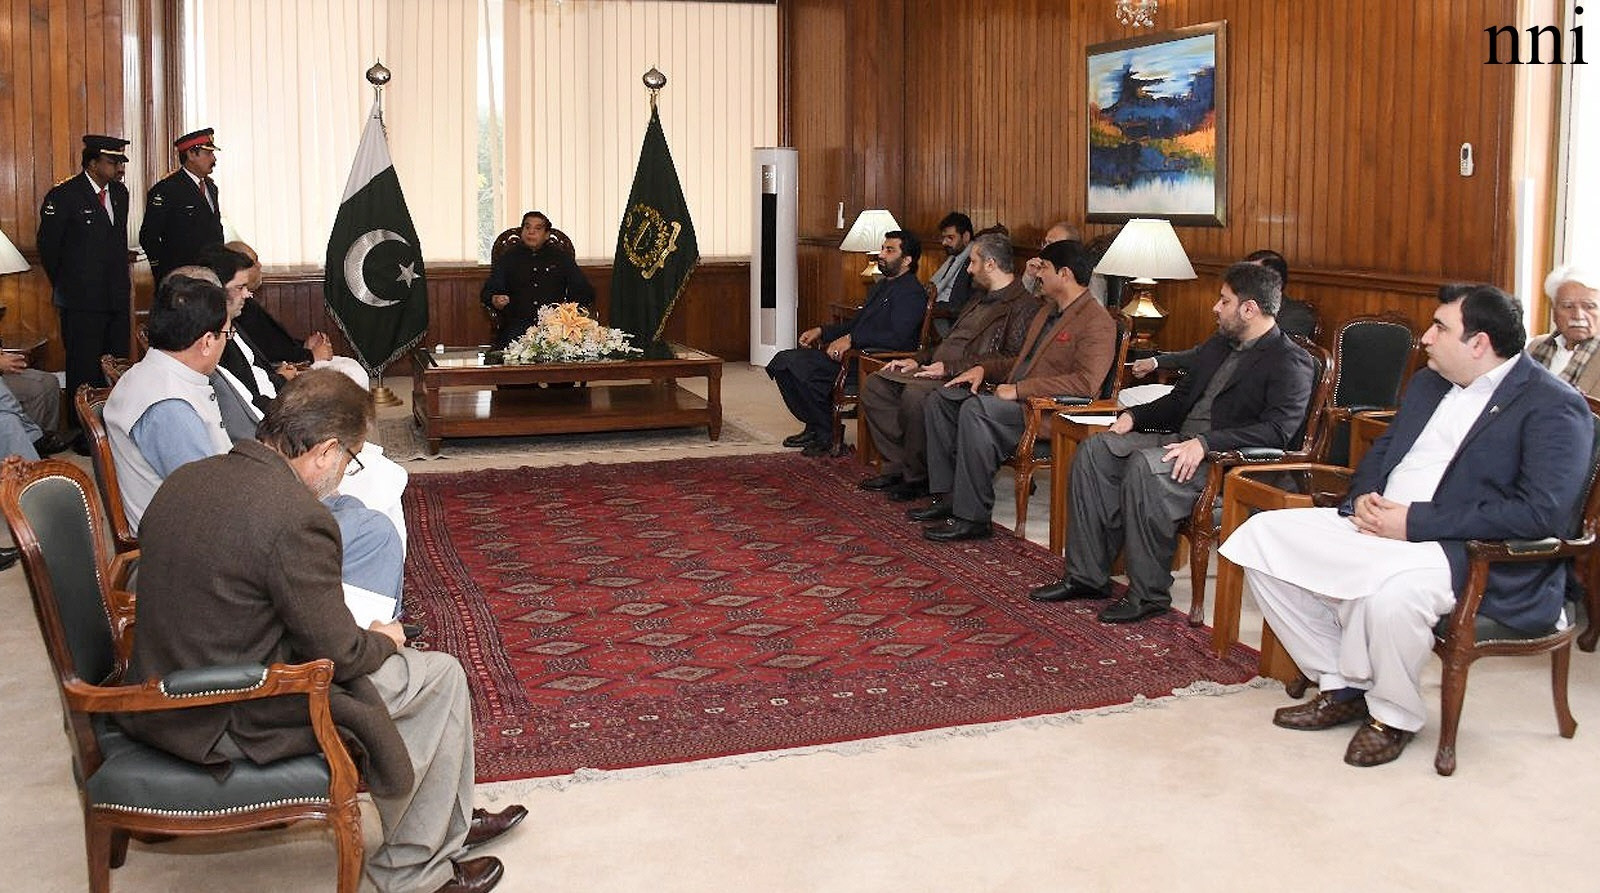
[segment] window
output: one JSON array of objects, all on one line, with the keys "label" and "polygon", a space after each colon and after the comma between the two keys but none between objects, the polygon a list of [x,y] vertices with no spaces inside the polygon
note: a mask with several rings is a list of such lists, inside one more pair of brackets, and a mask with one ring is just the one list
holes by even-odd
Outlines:
[{"label": "window", "polygon": [[394,73],[383,99],[390,150],[429,262],[483,262],[491,240],[528,210],[542,210],[573,239],[582,260],[609,262],[649,114],[648,95],[639,77],[654,65],[670,77],[659,99],[662,120],[694,219],[703,256],[748,255],[750,248],[750,149],[777,142],[777,17],[775,4],[644,0],[185,0],[185,119],[190,129],[211,125],[222,149],[216,174],[226,223],[272,266],[319,266],[373,93],[361,74],[378,58]]}]

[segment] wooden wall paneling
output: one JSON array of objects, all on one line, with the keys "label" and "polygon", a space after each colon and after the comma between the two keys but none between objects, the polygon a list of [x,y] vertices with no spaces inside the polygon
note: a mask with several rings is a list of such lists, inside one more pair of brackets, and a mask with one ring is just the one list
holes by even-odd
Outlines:
[{"label": "wooden wall paneling", "polygon": [[905,42],[895,38],[905,30],[905,0],[880,0],[874,3],[846,3],[846,75],[845,84],[849,105],[848,144],[853,165],[852,178],[858,207],[879,208],[902,208],[904,195],[905,92],[907,81]]},{"label": "wooden wall paneling", "polygon": [[800,200],[798,222],[802,236],[843,235],[837,228],[837,202],[846,201],[846,226],[861,209],[845,178],[847,117],[852,98],[845,82],[846,16],[842,4],[820,0],[784,0],[791,31],[784,37],[788,55],[788,107],[785,113],[790,126],[789,145],[801,145],[796,139],[803,139],[807,150],[799,154]]},{"label": "wooden wall paneling", "polygon": [[[1503,280],[1510,271],[1502,170],[1511,137],[1506,119],[1513,71],[1481,64],[1481,33],[1490,24],[1515,20],[1516,0],[1432,0],[1411,4],[1356,0],[1347,5],[1249,0],[1170,0],[1161,4],[1159,31],[1225,18],[1229,23],[1229,226],[1180,229],[1180,235],[1195,260],[1218,266],[1258,247],[1275,247],[1289,257],[1297,294],[1304,276],[1344,278],[1348,292],[1318,282],[1316,299],[1337,317],[1420,300],[1425,310],[1438,283],[1458,279]],[[1059,216],[1081,219],[1083,212],[1085,47],[1134,33],[1115,24],[1109,4],[1064,4],[1011,0],[963,5],[905,0],[905,222],[928,227],[950,208],[994,209],[1026,248],[1034,232]],[[1209,333],[1214,280],[1162,289],[1181,296],[1170,332]],[[854,146],[879,124],[869,109],[855,102],[846,110]],[[795,83],[806,83],[813,49],[825,55],[831,47],[809,47],[797,33],[792,54]],[[1476,177],[1459,178],[1452,159],[1461,141],[1473,141],[1479,158]],[[1420,277],[1430,285],[1417,291],[1373,289],[1365,277]],[[792,135],[804,163],[825,150],[797,121]],[[1029,78],[1031,58],[1055,61],[1047,74]],[[855,53],[865,40],[850,44],[849,71],[867,70]],[[893,13],[850,13],[852,25]],[[1111,227],[1085,227],[1090,238]]]},{"label": "wooden wall paneling", "polygon": [[61,369],[62,358],[48,280],[39,264],[36,246],[39,207],[48,188],[78,170],[78,156],[83,133],[120,133],[123,119],[122,0],[12,0],[0,10],[0,122],[0,227],[34,267],[27,272],[0,278],[0,302],[7,308],[0,330],[14,337],[25,333],[51,338],[40,365],[47,369]]}]

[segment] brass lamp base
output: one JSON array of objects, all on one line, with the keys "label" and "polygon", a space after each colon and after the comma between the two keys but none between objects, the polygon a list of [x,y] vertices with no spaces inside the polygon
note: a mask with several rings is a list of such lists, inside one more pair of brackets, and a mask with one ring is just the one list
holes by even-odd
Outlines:
[{"label": "brass lamp base", "polygon": [[1135,335],[1130,345],[1130,353],[1139,352],[1143,355],[1151,355],[1158,351],[1154,336],[1165,324],[1167,314],[1155,298],[1155,281],[1135,279],[1125,285],[1130,297],[1121,309],[1131,318]]},{"label": "brass lamp base", "polygon": [[396,406],[403,405],[404,401],[400,398],[388,387],[380,383],[372,388],[371,392],[375,405],[382,406]]}]

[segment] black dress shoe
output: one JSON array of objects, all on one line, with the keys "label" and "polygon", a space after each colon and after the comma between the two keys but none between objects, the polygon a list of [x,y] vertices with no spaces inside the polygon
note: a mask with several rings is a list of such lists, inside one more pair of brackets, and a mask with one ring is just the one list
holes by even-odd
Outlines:
[{"label": "black dress shoe", "polygon": [[487,893],[495,887],[503,877],[503,864],[493,855],[464,860],[452,860],[453,877],[433,893]]},{"label": "black dress shoe", "polygon": [[990,538],[993,534],[993,524],[988,521],[972,521],[955,517],[951,517],[936,525],[931,525],[923,529],[923,537],[928,540],[938,542],[952,542]]},{"label": "black dress shoe", "polygon": [[16,563],[20,557],[20,549],[13,547],[0,547],[0,570],[7,569]]},{"label": "black dress shoe", "polygon": [[886,491],[889,499],[896,502],[907,502],[925,498],[930,495],[926,480],[918,481],[904,481],[899,485]]},{"label": "black dress shoe", "polygon": [[807,446],[820,437],[820,433],[808,428],[801,432],[787,437],[782,442],[782,446],[790,448],[798,448]]},{"label": "black dress shoe", "polygon": [[518,803],[494,814],[480,808],[473,809],[470,826],[464,842],[466,848],[474,848],[490,841],[505,833],[522,821],[528,814],[528,810]]},{"label": "black dress shoe", "polygon": [[863,480],[857,485],[860,489],[872,491],[881,491],[893,489],[903,483],[903,477],[898,474],[881,474]]},{"label": "black dress shoe", "polygon": [[80,434],[70,442],[70,446],[71,450],[78,455],[86,457],[91,456],[91,449],[87,438],[84,434]]},{"label": "black dress shoe", "polygon": [[1103,623],[1133,623],[1148,617],[1166,612],[1170,606],[1168,605],[1136,601],[1130,595],[1125,595],[1100,612],[1096,619]]},{"label": "black dress shoe", "polygon": [[839,455],[833,452],[832,445],[828,439],[824,437],[813,441],[806,445],[802,450],[802,455],[809,458],[818,458],[833,455]]},{"label": "black dress shoe", "polygon": [[1027,597],[1031,600],[1039,602],[1055,602],[1075,600],[1085,600],[1109,598],[1110,594],[1107,590],[1067,580],[1061,580],[1035,588],[1029,592]]},{"label": "black dress shoe", "polygon": [[949,501],[942,497],[935,497],[930,504],[922,508],[909,509],[906,513],[907,518],[913,521],[925,523],[945,520],[954,516]]},{"label": "black dress shoe", "polygon": [[64,443],[53,432],[47,432],[33,442],[33,446],[38,455],[42,458],[58,453],[68,449],[68,444]]},{"label": "black dress shoe", "polygon": [[426,630],[419,624],[407,623],[402,623],[402,628],[405,639],[409,642],[420,638]]}]

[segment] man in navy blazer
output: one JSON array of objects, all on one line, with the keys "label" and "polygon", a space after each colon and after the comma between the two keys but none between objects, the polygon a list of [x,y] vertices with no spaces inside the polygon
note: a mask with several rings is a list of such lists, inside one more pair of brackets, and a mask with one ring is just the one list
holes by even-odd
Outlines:
[{"label": "man in navy blazer", "polygon": [[917,351],[928,295],[915,275],[921,254],[921,242],[909,231],[886,232],[876,265],[884,278],[874,285],[861,309],[847,322],[809,328],[798,337],[799,347],[778,352],[766,367],[789,411],[806,426],[802,432],[785,439],[784,446],[804,448],[804,455],[815,457],[827,453],[832,441],[832,390],[843,356],[851,350]]},{"label": "man in navy blazer", "polygon": [[[1521,352],[1525,339],[1520,302],[1490,285],[1444,286],[1431,326],[1422,338],[1429,364],[1411,380],[1392,426],[1363,458],[1341,508],[1272,511],[1254,517],[1225,542],[1222,554],[1242,567],[1265,617],[1298,665],[1322,690],[1313,701],[1276,711],[1274,723],[1290,729],[1316,730],[1364,720],[1346,749],[1345,762],[1365,767],[1393,761],[1427,718],[1418,680],[1432,648],[1436,620],[1451,611],[1467,576],[1467,540],[1535,539],[1572,534],[1590,462],[1595,425],[1584,398]],[[1479,613],[1525,634],[1550,632],[1561,622],[1568,563],[1554,561],[1492,568]]]}]

